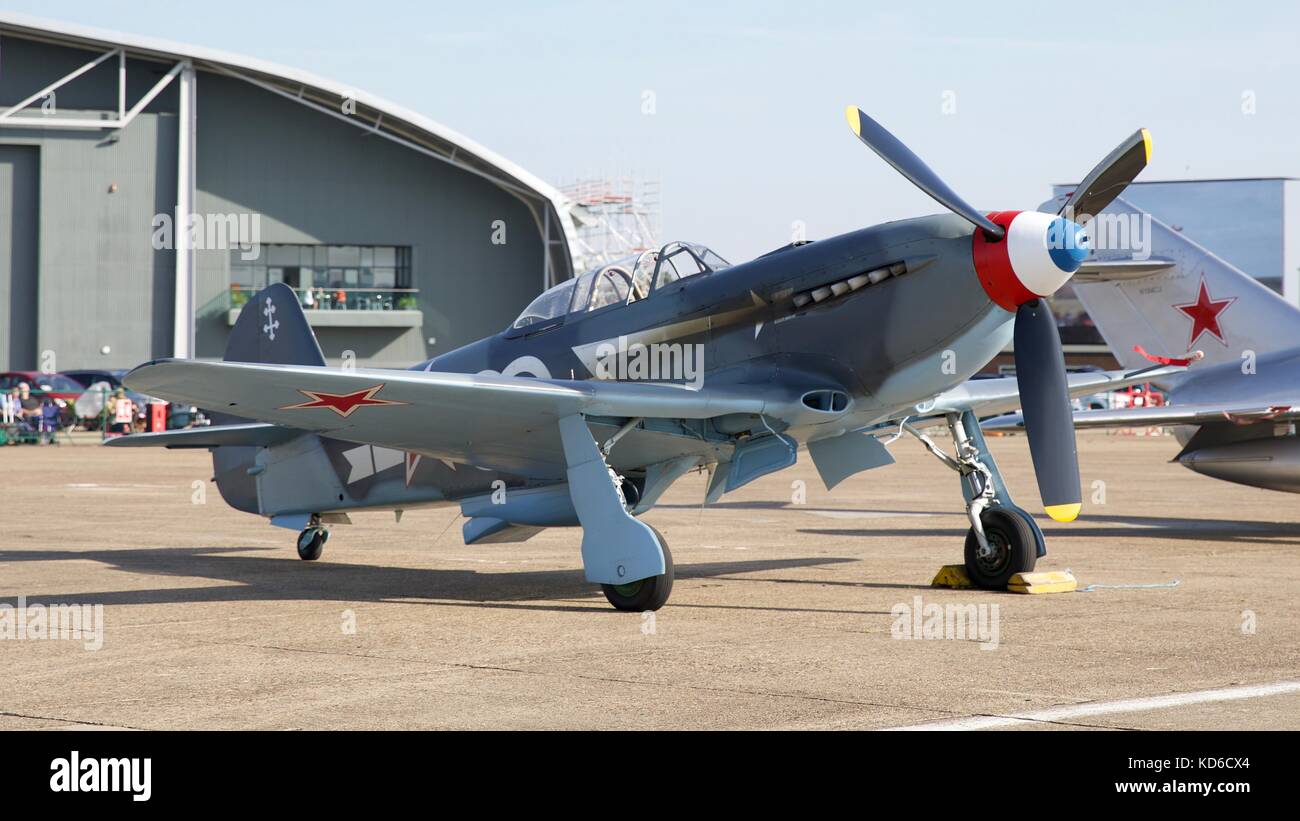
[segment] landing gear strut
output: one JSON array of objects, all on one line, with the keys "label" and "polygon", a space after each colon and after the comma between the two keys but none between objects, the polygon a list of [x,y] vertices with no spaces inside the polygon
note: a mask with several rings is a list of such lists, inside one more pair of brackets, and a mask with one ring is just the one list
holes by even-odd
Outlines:
[{"label": "landing gear strut", "polygon": [[[658,609],[665,603],[671,591],[673,576],[672,560],[662,535],[634,517],[623,491],[625,482],[607,462],[605,453],[597,446],[585,418],[578,413],[558,419],[558,428],[564,451],[570,498],[583,532],[581,550],[585,576],[588,581],[600,584],[607,599],[617,609],[639,611]],[[630,420],[621,430],[630,430],[634,423]]]},{"label": "landing gear strut", "polygon": [[299,534],[297,541],[297,549],[300,559],[307,561],[314,561],[321,556],[323,548],[329,537],[329,531],[320,524],[318,517],[313,517],[310,524]]},{"label": "landing gear strut", "polygon": [[1012,501],[985,441],[976,416],[971,411],[947,414],[946,421],[956,449],[956,457],[945,453],[927,436],[906,422],[902,422],[902,429],[914,436],[939,460],[960,474],[970,527],[965,540],[965,561],[968,578],[978,587],[1004,590],[1011,576],[1033,570],[1037,558],[1046,553],[1043,533],[1031,516]]}]

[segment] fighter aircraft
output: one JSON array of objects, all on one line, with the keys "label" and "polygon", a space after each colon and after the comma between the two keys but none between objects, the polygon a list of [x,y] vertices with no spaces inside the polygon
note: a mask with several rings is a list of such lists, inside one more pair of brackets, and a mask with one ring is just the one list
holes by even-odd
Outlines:
[{"label": "fighter aircraft", "polygon": [[[675,572],[663,535],[639,520],[673,482],[691,470],[708,471],[707,501],[793,464],[803,446],[829,489],[846,477],[894,461],[878,436],[898,429],[915,434],[960,475],[968,519],[964,558],[974,583],[998,588],[1045,552],[1041,529],[1010,497],[977,424],[976,404],[1022,404],[1040,495],[1049,516],[1070,521],[1080,512],[1079,480],[1069,397],[1146,378],[1132,373],[1066,376],[1057,328],[1044,299],[1069,279],[1088,253],[1083,228],[1053,212],[975,210],[898,139],[860,110],[849,106],[847,119],[857,138],[950,212],[887,223],[826,239],[789,245],[733,266],[703,246],[680,242],[584,274],[545,291],[504,331],[405,370],[328,368],[291,288],[272,284],[243,307],[222,362],[159,359],[137,367],[124,380],[134,390],[211,410],[214,427],[125,437],[110,444],[211,448],[217,485],[228,504],[298,530],[300,557],[317,559],[332,524],[347,521],[347,510],[459,503],[465,542],[520,540],[542,527],[580,526],[583,570],[618,610],[656,610],[668,600]],[[1100,211],[1147,165],[1151,142],[1141,129],[1103,160],[1066,204],[1080,214]],[[1014,337],[1018,378],[972,394],[961,387]],[[907,420],[942,416],[957,451],[948,456]]]},{"label": "fighter aircraft", "polygon": [[[1071,285],[1121,364],[1138,366],[1147,361],[1192,365],[1185,373],[1156,377],[1169,390],[1169,405],[1081,411],[1074,414],[1077,428],[1171,426],[1183,447],[1174,459],[1197,473],[1232,482],[1295,493],[1300,492],[1300,442],[1294,423],[1300,415],[1300,351],[1293,334],[1300,335],[1300,310],[1256,280],[1173,228],[1139,210],[1120,197],[1102,213],[1132,224],[1150,219],[1149,258],[1136,260],[1123,249],[1097,250],[1078,270]],[[985,430],[1019,427],[1018,419],[1001,419],[985,424]]]}]

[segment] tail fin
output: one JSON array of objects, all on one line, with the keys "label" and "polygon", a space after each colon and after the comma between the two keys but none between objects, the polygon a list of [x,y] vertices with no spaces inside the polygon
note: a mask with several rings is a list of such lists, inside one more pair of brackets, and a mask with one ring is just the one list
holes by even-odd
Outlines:
[{"label": "tail fin", "polygon": [[244,305],[228,339],[224,360],[249,363],[324,366],[325,362],[321,349],[292,288],[282,283],[275,283],[259,291]]},{"label": "tail fin", "polygon": [[[275,283],[255,293],[242,308],[228,339],[223,360],[248,363],[322,366],[326,364],[321,349],[292,288],[282,283]],[[250,420],[213,409],[204,409],[214,425],[246,424]],[[214,456],[221,451],[214,449]]]},{"label": "tail fin", "polygon": [[1141,250],[1151,255],[1145,262],[1130,250],[1098,250],[1072,282],[1077,295],[1120,363],[1129,369],[1150,364],[1133,349],[1137,345],[1154,355],[1177,358],[1193,350],[1203,350],[1207,364],[1240,360],[1246,350],[1260,354],[1296,345],[1300,334],[1300,310],[1261,283],[1171,227],[1146,214],[1119,197],[1095,219],[1110,219],[1110,231],[1126,222],[1131,246],[1140,247],[1133,240],[1139,230],[1146,240]]}]

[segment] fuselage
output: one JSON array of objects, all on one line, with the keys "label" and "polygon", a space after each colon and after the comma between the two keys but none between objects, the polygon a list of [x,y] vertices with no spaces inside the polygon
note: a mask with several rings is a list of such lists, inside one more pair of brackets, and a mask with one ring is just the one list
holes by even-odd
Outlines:
[{"label": "fuselage", "polygon": [[[1268,489],[1300,493],[1300,442],[1293,422],[1259,421],[1240,423],[1225,418],[1224,422],[1179,428],[1174,431],[1184,448],[1177,458],[1187,468],[1213,478]],[[1251,366],[1231,361],[1188,372],[1169,392],[1173,406],[1199,404],[1217,405],[1225,408],[1260,407],[1288,408],[1296,404],[1295,386],[1300,384],[1300,348],[1290,348],[1259,356]]]},{"label": "fuselage", "polygon": [[[952,215],[937,215],[888,223],[815,242],[786,247],[745,263],[677,281],[638,300],[568,313],[549,322],[503,332],[421,363],[416,369],[469,373],[497,373],[580,380],[603,377],[592,368],[593,350],[603,344],[609,348],[673,344],[695,346],[703,355],[702,383],[710,387],[792,385],[795,390],[838,389],[853,398],[852,421],[859,425],[891,417],[971,377],[1009,342],[1013,315],[993,304],[981,286],[971,260],[971,225]],[[857,277],[894,266],[900,272],[856,288],[847,285]],[[795,297],[831,288],[831,295],[797,305]]]},{"label": "fuselage", "polygon": [[[413,366],[412,370],[498,374],[578,381],[599,378],[645,378],[632,368],[619,368],[639,345],[671,348],[700,371],[680,380],[647,373],[651,381],[684,381],[694,387],[773,395],[780,414],[706,420],[687,429],[662,420],[648,420],[609,456],[611,467],[632,477],[644,477],[646,463],[638,459],[637,437],[677,437],[697,451],[702,463],[727,460],[738,442],[776,430],[800,443],[912,413],[913,407],[968,379],[1008,344],[1015,316],[989,299],[972,260],[972,226],[955,215],[937,215],[883,224],[827,239],[782,248],[748,262],[667,282],[639,298],[592,308],[585,303],[540,321],[514,327]],[[223,494],[234,506],[266,514],[307,507],[315,511],[428,506],[464,500],[492,492],[496,486],[534,487],[563,479],[532,479],[321,436],[295,448],[216,450],[217,473]],[[590,418],[597,435],[612,435],[625,420]],[[312,476],[313,488],[305,491],[303,476]]]}]

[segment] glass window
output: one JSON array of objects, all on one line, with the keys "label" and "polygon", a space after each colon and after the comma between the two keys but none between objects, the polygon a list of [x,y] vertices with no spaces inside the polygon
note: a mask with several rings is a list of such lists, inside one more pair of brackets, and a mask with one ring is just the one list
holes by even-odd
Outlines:
[{"label": "glass window", "polygon": [[639,257],[633,272],[631,302],[644,298],[649,295],[658,256],[658,252],[646,251]]},{"label": "glass window", "polygon": [[300,261],[300,246],[292,245],[267,245],[264,259],[265,264],[274,266],[297,265]]},{"label": "glass window", "polygon": [[230,275],[231,279],[231,284],[239,286],[244,289],[252,289],[254,282],[254,266],[232,266]]},{"label": "glass window", "polygon": [[359,266],[361,263],[361,250],[359,246],[329,246],[329,262],[331,266],[345,267],[350,266]]},{"label": "glass window", "polygon": [[[363,303],[391,307],[397,303],[398,296],[390,292],[410,290],[412,283],[410,247],[388,246],[265,244],[258,260],[242,259],[243,249],[231,249],[230,282],[232,288],[249,294],[272,283],[283,282],[298,290],[313,288],[347,289],[346,305],[337,300],[330,307],[354,307]],[[414,295],[404,295],[409,302]]]},{"label": "glass window", "polygon": [[590,298],[593,284],[598,272],[594,271],[589,271],[577,279],[571,303],[570,312],[586,311]]},{"label": "glass window", "polygon": [[562,316],[567,313],[575,286],[576,281],[571,279],[546,291],[529,304],[513,324],[513,328],[523,328]]},{"label": "glass window", "polygon": [[731,267],[731,264],[711,250],[698,245],[695,249],[699,254],[701,260],[710,270],[715,271]]},{"label": "glass window", "polygon": [[601,270],[597,276],[588,310],[593,311],[614,304],[621,304],[628,298],[631,276],[621,269],[612,267]]},{"label": "glass window", "polygon": [[675,281],[702,273],[706,270],[687,248],[682,248],[663,258],[659,266],[659,275],[656,288],[664,286]]}]

